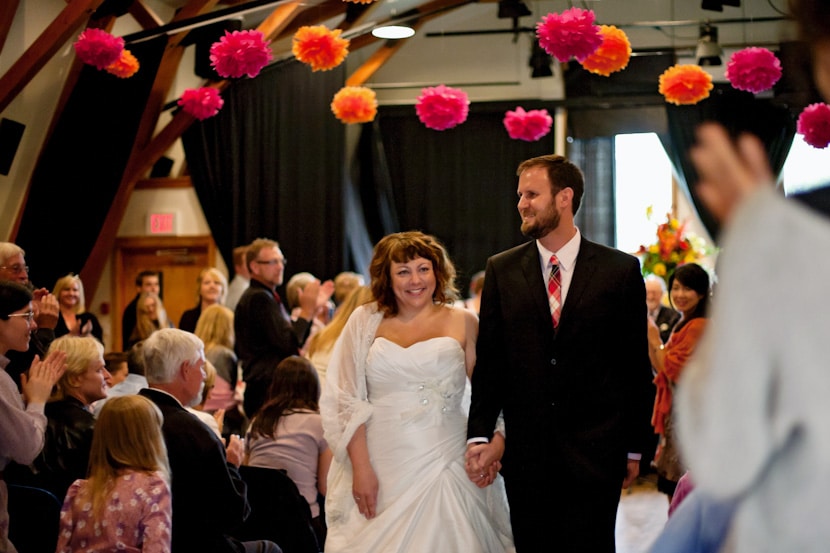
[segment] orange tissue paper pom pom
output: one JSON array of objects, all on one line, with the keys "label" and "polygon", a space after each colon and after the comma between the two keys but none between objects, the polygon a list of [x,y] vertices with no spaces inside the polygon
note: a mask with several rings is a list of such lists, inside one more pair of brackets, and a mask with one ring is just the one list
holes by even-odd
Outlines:
[{"label": "orange tissue paper pom pom", "polygon": [[332,30],[323,25],[316,26],[304,26],[297,30],[293,38],[292,52],[298,60],[311,66],[313,71],[330,70],[341,64],[348,54],[349,40],[340,36],[342,32],[340,29]]},{"label": "orange tissue paper pom pom", "polygon": [[679,105],[688,105],[695,104],[709,96],[709,92],[713,89],[712,77],[697,65],[686,65],[678,64],[667,69],[659,78],[659,91],[665,98],[667,102]]},{"label": "orange tissue paper pom pom", "polygon": [[140,66],[139,62],[131,52],[125,49],[121,53],[120,58],[105,68],[106,71],[120,78],[128,78],[134,75],[138,70]]},{"label": "orange tissue paper pom pom", "polygon": [[619,71],[627,67],[632,51],[630,42],[625,32],[614,26],[600,25],[600,31],[603,41],[599,48],[587,57],[581,64],[584,69],[596,74],[607,76],[614,72]]},{"label": "orange tissue paper pom pom", "polygon": [[365,87],[347,86],[336,93],[331,104],[331,110],[338,119],[344,123],[363,123],[372,121],[377,113],[377,101],[375,91]]}]

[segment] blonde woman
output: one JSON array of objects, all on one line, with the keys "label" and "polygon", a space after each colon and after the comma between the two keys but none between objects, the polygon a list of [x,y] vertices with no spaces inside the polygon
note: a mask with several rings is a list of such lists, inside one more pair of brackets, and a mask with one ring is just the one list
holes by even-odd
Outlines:
[{"label": "blonde woman", "polygon": [[86,310],[83,284],[80,277],[71,273],[57,280],[52,292],[59,304],[60,314],[54,330],[56,338],[68,334],[75,336],[92,336],[103,343],[103,330],[96,316]]},{"label": "blonde woman", "polygon": [[368,286],[359,286],[351,291],[343,302],[338,308],[331,322],[319,332],[311,337],[307,346],[307,356],[314,366],[319,376],[321,389],[325,386],[325,379],[328,366],[335,343],[341,333],[353,311],[359,306],[373,301],[371,290]]},{"label": "blonde woman", "polygon": [[225,414],[223,434],[241,433],[244,425],[244,417],[241,411],[241,402],[235,392],[238,379],[238,359],[234,351],[235,336],[234,331],[234,314],[230,309],[218,304],[207,307],[202,313],[196,326],[195,333],[205,344],[205,357],[214,367],[216,371],[215,385],[204,406],[205,411],[212,413],[223,410]]},{"label": "blonde woman", "polygon": [[102,407],[92,442],[88,479],[75,481],[69,489],[62,508],[57,553],[85,551],[140,551],[166,553],[171,550],[172,505],[169,485],[170,475],[166,448],[161,431],[163,419],[159,408],[143,396],[131,395],[113,398]]},{"label": "blonde woman", "polygon": [[136,325],[125,348],[127,350],[140,341],[144,340],[149,337],[152,333],[161,328],[169,328],[173,326],[169,320],[162,302],[158,295],[152,292],[142,292],[139,296],[136,305]]},{"label": "blonde woman", "polygon": [[184,312],[180,318],[179,329],[190,332],[194,332],[201,314],[207,307],[214,305],[223,305],[227,294],[228,286],[227,279],[221,272],[214,268],[206,268],[201,271],[197,281],[197,305],[193,308]]},{"label": "blonde woman", "polygon": [[6,478],[9,483],[29,485],[50,490],[58,499],[63,497],[74,480],[86,477],[95,420],[90,409],[91,403],[106,397],[106,378],[109,374],[105,367],[102,344],[92,337],[77,337],[66,335],[53,341],[48,353],[63,352],[66,356],[66,369],[45,407],[47,422],[43,449],[31,466],[13,465],[7,471]]}]

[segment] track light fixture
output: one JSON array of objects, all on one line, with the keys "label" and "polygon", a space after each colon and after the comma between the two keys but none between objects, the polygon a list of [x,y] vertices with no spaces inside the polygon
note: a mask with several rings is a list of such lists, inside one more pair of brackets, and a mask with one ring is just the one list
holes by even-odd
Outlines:
[{"label": "track light fixture", "polygon": [[717,11],[722,12],[724,5],[736,7],[740,7],[740,0],[702,0],[701,9],[706,10]]},{"label": "track light fixture", "polygon": [[532,51],[528,66],[532,68],[531,78],[535,79],[553,76],[552,63],[553,62],[552,58],[539,44],[537,40],[532,40]]},{"label": "track light fixture", "polygon": [[722,58],[723,52],[718,42],[718,32],[716,27],[705,24],[700,26],[700,37],[697,44],[695,55],[698,65],[703,66],[718,66],[722,65]]},{"label": "track light fixture", "polygon": [[525,3],[521,0],[499,0],[497,17],[504,19],[517,19],[520,17],[532,15],[532,13]]}]

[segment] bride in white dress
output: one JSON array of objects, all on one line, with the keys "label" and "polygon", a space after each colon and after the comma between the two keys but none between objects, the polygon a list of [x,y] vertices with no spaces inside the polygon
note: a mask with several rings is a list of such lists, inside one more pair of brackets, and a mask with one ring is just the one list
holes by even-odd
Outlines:
[{"label": "bride in white dress", "polygon": [[[467,310],[451,307],[455,271],[442,246],[432,237],[417,231],[388,235],[377,244],[370,268],[375,302],[356,309],[335,346],[321,403],[325,437],[335,456],[329,471],[326,510],[328,529],[325,553],[397,552],[498,553],[514,551],[504,488],[495,464],[473,484],[464,469],[466,410],[462,406],[467,380],[475,362],[476,317]],[[503,443],[503,436],[497,432],[494,440]]]}]

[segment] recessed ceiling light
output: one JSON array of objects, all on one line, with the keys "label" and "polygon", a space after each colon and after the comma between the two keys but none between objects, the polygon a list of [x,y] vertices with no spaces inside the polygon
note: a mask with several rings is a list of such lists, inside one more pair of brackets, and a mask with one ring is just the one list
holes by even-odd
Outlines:
[{"label": "recessed ceiling light", "polygon": [[378,27],[372,30],[372,35],[378,38],[387,39],[399,39],[408,38],[414,36],[415,30],[411,27],[399,25],[389,25]]}]

